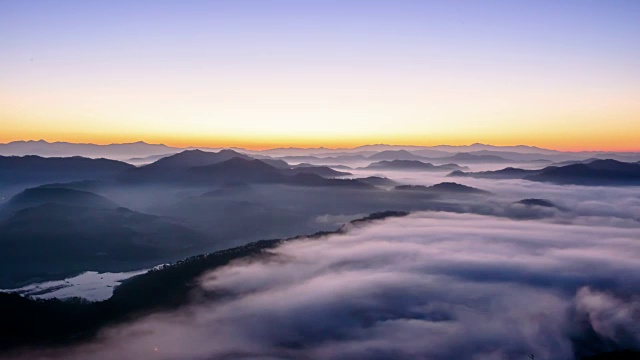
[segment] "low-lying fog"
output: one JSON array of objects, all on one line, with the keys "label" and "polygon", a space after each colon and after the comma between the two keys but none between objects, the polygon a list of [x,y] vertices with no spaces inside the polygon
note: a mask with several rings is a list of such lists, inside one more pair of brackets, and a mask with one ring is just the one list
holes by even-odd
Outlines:
[{"label": "low-lying fog", "polygon": [[[613,344],[631,347],[640,346],[640,261],[640,226],[618,227],[607,217],[590,217],[588,224],[579,218],[559,223],[549,220],[522,221],[478,215],[425,212],[350,228],[347,233],[285,243],[266,256],[239,261],[207,274],[200,279],[200,294],[194,294],[192,303],[178,310],[155,314],[129,323],[107,329],[92,343],[60,350],[27,353],[29,359],[102,359],[109,358],[168,359],[270,358],[445,359],[525,359],[531,353],[537,359],[562,360]],[[214,301],[206,293],[219,294]]]},{"label": "low-lying fog", "polygon": [[[516,179],[481,179],[466,177],[446,177],[447,173],[439,172],[399,171],[375,171],[356,169],[351,171],[353,177],[384,176],[402,184],[431,185],[443,182],[453,182],[489,191],[493,194],[491,200],[507,203],[529,198],[546,199],[557,205],[559,209],[546,209],[554,214],[548,215],[560,215],[564,212],[582,216],[610,216],[614,218],[640,221],[640,186],[594,186],[560,185]],[[484,171],[478,167],[470,166],[473,171]],[[503,164],[501,168],[508,166]]]}]

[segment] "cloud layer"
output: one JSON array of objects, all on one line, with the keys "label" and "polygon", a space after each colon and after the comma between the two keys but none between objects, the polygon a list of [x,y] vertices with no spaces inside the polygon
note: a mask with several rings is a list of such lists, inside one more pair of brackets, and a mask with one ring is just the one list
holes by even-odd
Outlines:
[{"label": "cloud layer", "polygon": [[288,242],[263,257],[242,260],[201,277],[202,289],[188,306],[176,311],[154,315],[104,331],[94,343],[60,351],[29,353],[30,358],[110,359],[123,358],[150,359],[224,359],[228,358],[299,359],[472,359],[476,360],[525,359],[531,353],[538,359],[565,359],[607,349],[640,347],[640,299],[640,229],[636,227],[615,227],[602,220],[589,225],[580,222],[563,224],[540,221],[519,221],[476,215],[429,212],[352,227],[345,234]]}]

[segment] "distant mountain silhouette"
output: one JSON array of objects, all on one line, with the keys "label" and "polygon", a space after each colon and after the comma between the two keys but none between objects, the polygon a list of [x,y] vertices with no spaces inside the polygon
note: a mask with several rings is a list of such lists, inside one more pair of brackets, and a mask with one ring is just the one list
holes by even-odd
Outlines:
[{"label": "distant mountain silhouette", "polygon": [[204,167],[196,167],[189,169],[188,177],[200,182],[219,182],[242,181],[250,183],[282,183],[298,185],[312,185],[323,186],[348,185],[351,183],[341,180],[331,181],[325,177],[334,177],[347,175],[351,174],[333,170],[327,167],[318,166],[314,167],[301,167],[290,169],[278,169],[265,163],[261,160],[249,160],[235,157],[224,162]]},{"label": "distant mountain silhouette", "polygon": [[293,155],[289,156],[283,156],[278,159],[280,159],[288,163],[297,163],[295,162],[303,163],[301,162],[312,164],[317,162],[318,161],[323,160],[323,158],[315,156],[307,155]]},{"label": "distant mountain silhouette", "polygon": [[342,170],[351,170],[354,168],[344,165],[316,165],[309,163],[300,163],[296,165],[291,165],[288,167],[293,168],[304,168],[322,166],[328,167],[333,169]]},{"label": "distant mountain silhouette", "polygon": [[338,171],[335,169],[346,170],[351,170],[351,167],[343,165],[317,165],[310,163],[301,163],[294,165],[289,164],[283,160],[263,157],[257,157],[252,154],[252,157],[257,159],[279,169],[289,169],[285,173],[292,175],[304,172],[309,173],[313,173],[325,177],[335,177],[351,175],[351,173],[347,172]]},{"label": "distant mountain silhouette", "polygon": [[430,149],[437,150],[452,152],[467,152],[488,150],[505,151],[521,153],[554,154],[558,153],[558,151],[541,148],[533,146],[522,145],[510,146],[500,146],[485,144],[477,143],[469,145],[454,146],[448,145],[442,145],[429,147]]},{"label": "distant mountain silhouette", "polygon": [[174,155],[176,153],[168,153],[166,154],[154,155],[143,157],[135,157],[124,160],[126,162],[137,166],[146,165],[153,162],[160,160],[160,159]]},{"label": "distant mountain silhouette", "polygon": [[[584,163],[588,168],[596,170],[612,171],[635,175],[640,173],[640,167],[638,167],[638,164],[632,163],[623,162],[611,159],[597,159],[592,161]],[[565,169],[570,168],[572,165],[564,167]]]},{"label": "distant mountain silhouette", "polygon": [[640,152],[608,152],[604,153],[600,152],[590,152],[591,157],[597,159],[603,160],[607,159],[611,159],[616,160],[622,162],[638,162],[640,158]]},{"label": "distant mountain silhouette", "polygon": [[412,149],[410,153],[420,156],[424,158],[438,158],[447,157],[452,155],[452,152],[448,151],[437,150],[430,148],[421,148],[417,149]]},{"label": "distant mountain silhouette", "polygon": [[563,166],[549,166],[539,170],[527,170],[509,167],[501,170],[471,173],[467,173],[456,171],[447,176],[456,177],[491,178],[498,179],[522,179],[541,182],[548,182],[560,184],[591,185],[640,185],[640,164],[634,163],[627,163],[610,159],[605,160],[596,160],[586,163],[580,163]]},{"label": "distant mountain silhouette", "polygon": [[495,149],[497,150],[489,150],[469,151],[468,154],[482,156],[487,155],[500,157],[515,162],[544,162],[563,161],[577,158],[571,153],[524,153]]},{"label": "distant mountain silhouette", "polygon": [[[276,168],[283,169],[287,169],[292,167],[286,161],[279,159],[263,158],[259,158],[259,160],[263,162]],[[312,166],[314,165],[309,165]]]},{"label": "distant mountain silhouette", "polygon": [[376,152],[387,151],[405,150],[418,155],[429,157],[438,157],[460,152],[487,151],[504,151],[523,154],[534,153],[548,155],[561,153],[559,151],[546,149],[533,146],[520,145],[512,146],[498,146],[486,144],[475,143],[470,145],[460,145],[456,146],[448,145],[428,146],[406,145],[372,144],[365,145],[352,148],[330,149],[326,148],[279,148],[260,151],[260,153],[267,154],[274,156],[294,156],[307,155],[311,154],[321,156],[332,153],[342,154],[346,153],[369,154]]},{"label": "distant mountain silhouette", "polygon": [[512,167],[508,167],[500,170],[492,171],[474,172],[470,172],[454,171],[446,176],[453,177],[471,177],[476,178],[499,179],[521,179],[529,175],[534,175],[539,173],[543,170],[526,170]]},{"label": "distant mountain silhouette", "polygon": [[80,180],[78,181],[62,182],[56,183],[52,183],[40,185],[36,188],[61,188],[77,190],[91,192],[95,192],[113,182],[94,180]]},{"label": "distant mountain silhouette", "polygon": [[324,187],[329,186],[338,187],[369,188],[373,187],[369,185],[356,179],[330,179],[324,178],[318,175],[309,173],[300,173],[295,175],[291,176],[286,179],[285,183],[293,185],[312,186],[319,186]]},{"label": "distant mountain silhouette", "polygon": [[123,162],[105,159],[93,159],[81,157],[53,158],[46,158],[38,156],[12,156],[8,157],[0,156],[0,183],[16,184],[17,183],[40,184],[55,182],[82,180],[95,180],[112,178],[125,171],[135,167]]},{"label": "distant mountain silhouette", "polygon": [[360,155],[340,155],[342,156],[326,157],[320,158],[324,161],[327,162],[331,162],[331,161],[339,163],[348,163],[367,160],[366,156]]},{"label": "distant mountain silhouette", "polygon": [[185,170],[194,167],[199,167],[211,165],[223,162],[234,158],[251,159],[251,157],[232,150],[222,150],[218,152],[209,152],[198,150],[187,150],[176,154],[162,158],[150,164],[136,168],[131,169],[121,175],[120,179],[126,181],[138,182],[153,181],[175,181],[181,179],[184,175]]},{"label": "distant mountain silhouette", "polygon": [[533,181],[550,182],[561,184],[600,185],[625,185],[640,184],[640,164],[620,162],[620,161],[610,159],[606,160],[597,160],[587,163],[576,164],[559,167],[547,167],[537,174],[526,176],[525,179]]},{"label": "distant mountain silhouette", "polygon": [[304,167],[308,167],[319,166],[309,163],[301,163],[294,165],[290,165],[291,168]]},{"label": "distant mountain silhouette", "polygon": [[161,168],[163,169],[186,168],[197,166],[204,166],[211,165],[235,158],[251,159],[251,157],[247,155],[231,150],[224,149],[218,152],[209,152],[198,150],[187,150],[174,155],[163,158],[151,164],[141,168]]},{"label": "distant mountain silhouette", "polygon": [[289,169],[284,172],[287,174],[294,175],[302,173],[306,173],[313,174],[327,178],[332,178],[351,175],[352,174],[348,172],[338,171],[326,166],[296,166],[296,167]]},{"label": "distant mountain silhouette", "polygon": [[383,187],[393,187],[398,185],[398,183],[392,180],[385,177],[371,176],[370,177],[362,178],[358,178],[357,180],[364,183],[374,186]]},{"label": "distant mountain silhouette", "polygon": [[460,184],[451,182],[445,182],[437,184],[431,186],[415,185],[404,185],[396,186],[393,190],[408,191],[419,191],[423,192],[444,193],[472,194],[491,194],[488,192],[483,190]]},{"label": "distant mountain silhouette", "polygon": [[358,150],[354,149],[342,149],[343,151],[339,150],[335,150],[323,152],[314,152],[309,155],[317,156],[321,158],[330,157],[353,156],[358,156],[367,157],[375,154],[381,151],[367,150]]},{"label": "distant mountain silhouette", "polygon": [[[367,186],[363,183],[354,183],[347,181],[330,181],[324,177],[336,177],[350,174],[321,166],[284,168],[271,166],[264,159],[258,160],[246,155],[230,150],[223,150],[216,153],[191,150],[161,159],[154,163],[138,168],[131,169],[122,174],[120,178],[124,182],[146,183],[166,182],[187,185],[218,185],[233,182],[260,183],[279,183],[310,186],[335,186],[339,185],[352,186],[356,184]],[[282,165],[277,159],[269,162],[276,161],[276,165]]]},{"label": "distant mountain silhouette", "polygon": [[67,188],[42,187],[27,189],[12,197],[5,205],[2,209],[2,213],[18,211],[25,208],[43,205],[49,203],[78,206],[83,207],[105,209],[114,209],[119,206],[112,201],[102,196],[90,192],[75,190]]},{"label": "distant mountain silhouette", "polygon": [[416,160],[394,160],[388,161],[386,160],[384,161],[375,162],[364,168],[367,169],[377,169],[381,170],[385,169],[390,170],[409,170],[432,171],[450,171],[454,170],[469,169],[466,167],[462,167],[455,164],[451,164],[435,165]]},{"label": "distant mountain silhouette", "polygon": [[[497,146],[477,143],[472,145],[454,146],[448,145],[428,146],[394,145],[378,144],[366,145],[353,148],[332,149],[326,148],[280,148],[257,151],[235,148],[241,152],[258,156],[275,157],[294,157],[290,160],[316,163],[312,158],[335,159],[337,163],[362,160],[377,153],[388,151],[392,152],[401,151],[406,151],[413,155],[434,159],[448,157],[455,153],[469,153],[475,155],[493,155],[516,161],[550,160],[555,162],[585,159],[590,157],[604,159],[609,158],[625,162],[636,162],[640,157],[639,153],[623,152],[604,152],[592,151],[568,153],[531,146]],[[144,164],[181,151],[195,149],[195,147],[181,148],[168,146],[161,144],[150,144],[140,141],[132,143],[102,145],[62,142],[48,142],[43,140],[31,141],[16,141],[5,144],[0,144],[0,155],[11,156],[36,155],[48,157],[66,157],[78,155],[93,158],[107,158],[121,160],[136,164]],[[383,158],[371,160],[391,160],[395,159],[420,160],[419,158],[399,158]],[[215,151],[220,149],[206,148],[199,148],[200,150]],[[306,157],[309,161],[302,159]]]},{"label": "distant mountain silhouette", "polygon": [[334,169],[341,170],[352,170],[353,168],[349,166],[343,165],[335,165],[329,164],[331,165],[325,165],[327,166]]},{"label": "distant mountain silhouette", "polygon": [[328,148],[323,147],[315,148],[301,148],[291,147],[285,148],[281,147],[277,148],[263,150],[254,152],[256,154],[260,154],[270,156],[282,157],[297,156],[302,156],[311,154],[327,152],[331,152],[333,150]]},{"label": "distant mountain silhouette", "polygon": [[42,140],[36,141],[16,141],[5,144],[0,144],[0,155],[14,155],[18,156],[29,155],[37,155],[47,157],[59,157],[82,156],[94,158],[107,158],[124,160],[134,157],[143,157],[171,153],[179,150],[179,149],[160,144],[149,144],[142,142],[103,145],[60,142],[49,142]]},{"label": "distant mountain silhouette", "polygon": [[360,155],[349,155],[331,156],[327,156],[321,157],[313,155],[302,155],[298,156],[287,156],[279,158],[286,161],[289,163],[300,163],[323,164],[338,164],[367,161],[367,157]]},{"label": "distant mountain silhouette", "polygon": [[447,157],[440,158],[436,159],[441,162],[471,163],[509,163],[514,161],[499,156],[493,155],[477,155],[469,153],[458,153],[454,155]]},{"label": "distant mountain silhouette", "polygon": [[216,183],[236,181],[243,181],[249,183],[265,183],[282,181],[284,176],[280,170],[260,160],[256,160],[249,158],[234,157],[227,160],[212,165],[191,167],[184,174],[184,179],[193,183]]},{"label": "distant mountain silhouette", "polygon": [[601,160],[597,158],[587,158],[589,159],[579,160],[570,160],[558,162],[557,162],[552,165],[558,167],[563,166],[572,165],[576,164],[589,163],[596,160]]},{"label": "distant mountain silhouette", "polygon": [[385,150],[387,151],[382,151],[372,155],[367,158],[370,160],[424,160],[425,157],[417,155],[405,150]]}]

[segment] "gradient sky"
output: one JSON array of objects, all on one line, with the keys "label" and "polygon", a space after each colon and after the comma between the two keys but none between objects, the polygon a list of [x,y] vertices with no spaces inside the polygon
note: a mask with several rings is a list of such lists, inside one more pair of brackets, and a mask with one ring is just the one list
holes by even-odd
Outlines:
[{"label": "gradient sky", "polygon": [[370,143],[435,145],[482,142],[500,145],[528,144],[560,149],[640,150],[640,1],[354,1],[183,1],[0,0],[0,143],[20,139],[107,143],[143,140],[177,145],[267,147],[280,146],[352,146]]}]

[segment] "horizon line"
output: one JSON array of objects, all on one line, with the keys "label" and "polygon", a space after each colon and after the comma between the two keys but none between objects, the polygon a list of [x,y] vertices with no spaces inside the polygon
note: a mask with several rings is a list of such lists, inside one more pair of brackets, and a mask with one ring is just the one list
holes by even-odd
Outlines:
[{"label": "horizon line", "polygon": [[430,148],[445,147],[455,147],[459,148],[475,146],[475,145],[497,147],[497,148],[524,147],[548,151],[554,151],[566,153],[581,153],[600,152],[623,153],[636,153],[640,152],[640,148],[632,150],[560,150],[556,148],[551,148],[525,144],[505,145],[496,145],[489,143],[476,142],[460,145],[441,144],[435,145],[402,144],[384,143],[367,143],[350,147],[332,147],[320,146],[312,147],[282,146],[258,148],[251,148],[231,145],[225,146],[220,146],[204,145],[206,146],[190,145],[184,146],[167,144],[162,142],[156,143],[142,140],[127,142],[83,142],[61,141],[57,140],[53,141],[46,140],[42,139],[26,139],[14,140],[2,143],[0,145],[9,145],[17,143],[35,143],[58,144],[81,145],[106,146],[142,144],[152,146],[162,146],[170,148],[186,150],[193,149],[240,149],[260,152],[272,150],[285,150],[289,149],[308,150],[325,150],[329,151],[346,150],[354,150],[358,148],[373,146],[408,147]]}]

